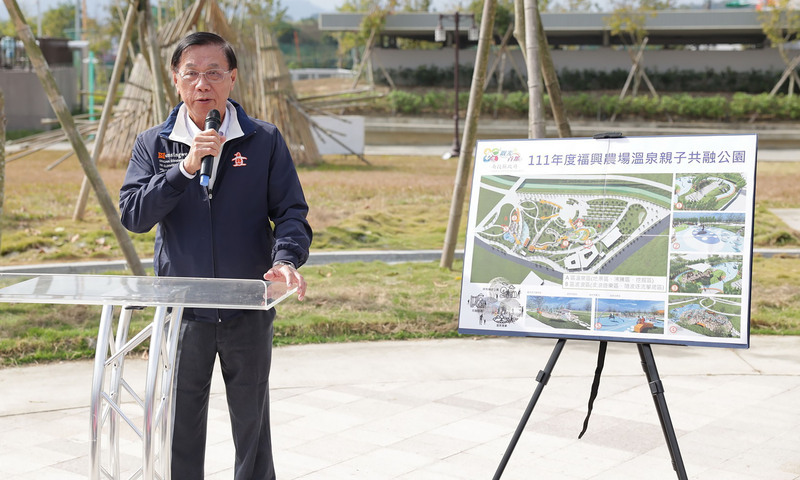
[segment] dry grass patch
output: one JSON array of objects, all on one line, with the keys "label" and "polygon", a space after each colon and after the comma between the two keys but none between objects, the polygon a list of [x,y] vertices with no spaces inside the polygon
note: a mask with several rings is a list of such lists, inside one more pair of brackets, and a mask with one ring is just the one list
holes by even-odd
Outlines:
[{"label": "dry grass patch", "polygon": [[797,185],[800,181],[800,162],[759,162],[757,167],[756,196],[757,203],[767,208],[800,208],[800,189]]},{"label": "dry grass patch", "polygon": [[778,256],[767,258],[757,255],[753,262],[753,277],[751,307],[751,331],[755,333],[765,333],[800,334],[800,277],[800,258]]},{"label": "dry grass patch", "polygon": [[371,167],[353,157],[326,157],[326,164],[320,169],[302,170],[300,174],[311,210],[309,220],[315,231],[314,249],[422,249],[441,248],[448,217],[457,163],[434,157],[385,156],[370,158]]}]

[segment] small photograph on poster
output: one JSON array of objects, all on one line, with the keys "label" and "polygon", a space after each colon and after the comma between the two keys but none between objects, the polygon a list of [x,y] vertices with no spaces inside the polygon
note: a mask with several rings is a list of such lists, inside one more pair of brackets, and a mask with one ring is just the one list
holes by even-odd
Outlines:
[{"label": "small photograph on poster", "polygon": [[738,298],[731,299],[725,298],[697,296],[686,296],[670,295],[668,309],[669,334],[685,336],[694,335],[708,337],[739,338],[741,334],[741,304]]},{"label": "small photograph on poster", "polygon": [[745,213],[713,212],[693,212],[677,211],[673,213],[672,226],[672,233],[670,238],[671,250],[677,252],[713,253],[741,253],[744,247],[745,227]]},{"label": "small photograph on poster", "polygon": [[743,212],[748,209],[747,188],[746,181],[743,175],[738,172],[723,173],[719,172],[712,173],[676,173],[674,197],[674,206],[676,210],[701,211],[736,211]]},{"label": "small photograph on poster", "polygon": [[592,298],[556,296],[528,295],[526,302],[526,317],[527,325],[535,329],[545,326],[556,329],[585,330],[591,330],[591,308]]},{"label": "small photograph on poster", "polygon": [[599,298],[596,303],[594,326],[596,332],[607,332],[631,334],[664,334],[665,301],[661,300],[621,299],[615,299]]},{"label": "small photograph on poster", "polygon": [[466,305],[476,318],[479,326],[491,325],[502,328],[507,327],[518,322],[523,315],[523,308],[519,300],[520,293],[517,287],[501,277],[497,277],[482,288],[477,294],[470,294]]},{"label": "small photograph on poster", "polygon": [[670,291],[674,293],[697,293],[707,295],[741,295],[743,282],[742,271],[743,263],[741,255],[695,254],[675,254],[670,256]]},{"label": "small photograph on poster", "polygon": [[673,176],[669,174],[638,174],[634,175],[590,175],[538,178],[503,175],[489,175],[481,177],[474,230],[474,253],[470,272],[472,281],[487,281],[501,273],[516,284],[562,284],[564,274],[666,275],[667,264],[664,260],[669,248],[668,239]]}]

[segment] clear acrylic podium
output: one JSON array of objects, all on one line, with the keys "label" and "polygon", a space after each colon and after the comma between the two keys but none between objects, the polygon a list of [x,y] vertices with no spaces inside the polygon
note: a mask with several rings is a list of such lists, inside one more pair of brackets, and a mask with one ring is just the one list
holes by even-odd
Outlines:
[{"label": "clear acrylic podium", "polygon": [[[103,305],[98,333],[91,391],[90,415],[91,427],[91,479],[120,479],[123,471],[120,460],[120,430],[127,425],[141,442],[141,465],[125,478],[170,479],[170,454],[172,423],[172,387],[175,374],[180,322],[184,308],[270,309],[296,291],[282,284],[255,280],[91,275],[0,274],[0,302]],[[138,388],[124,377],[124,362],[126,355],[149,338],[145,385]],[[153,321],[137,332],[130,332],[132,311],[154,306]],[[115,307],[117,307],[116,330],[114,334]]]}]

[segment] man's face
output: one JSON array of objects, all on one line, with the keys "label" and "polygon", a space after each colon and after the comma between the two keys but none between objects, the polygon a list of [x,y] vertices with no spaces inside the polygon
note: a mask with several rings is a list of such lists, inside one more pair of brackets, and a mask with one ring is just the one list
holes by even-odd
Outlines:
[{"label": "man's face", "polygon": [[[190,118],[199,128],[203,129],[206,116],[211,109],[217,109],[224,119],[226,101],[229,97],[235,83],[237,70],[229,70],[228,62],[221,47],[214,45],[196,45],[187,48],[182,54],[177,71],[173,71],[173,81],[180,96],[188,108]],[[224,72],[217,83],[212,82],[220,72]]]}]

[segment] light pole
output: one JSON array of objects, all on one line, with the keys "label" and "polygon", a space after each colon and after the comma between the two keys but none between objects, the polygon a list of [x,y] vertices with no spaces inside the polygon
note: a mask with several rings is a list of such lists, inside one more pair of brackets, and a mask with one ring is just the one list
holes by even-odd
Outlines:
[{"label": "light pole", "polygon": [[452,18],[454,22],[454,31],[453,35],[454,51],[454,124],[454,135],[453,144],[450,151],[443,154],[442,158],[446,159],[459,156],[460,152],[459,123],[459,62],[460,38],[459,22],[461,17],[469,17],[472,21],[472,25],[468,30],[468,40],[473,41],[478,39],[479,33],[473,14],[463,14],[457,11],[453,14],[440,14],[438,23],[434,33],[434,40],[438,42],[444,42],[446,39],[446,33],[443,24],[443,19],[448,18]]}]

